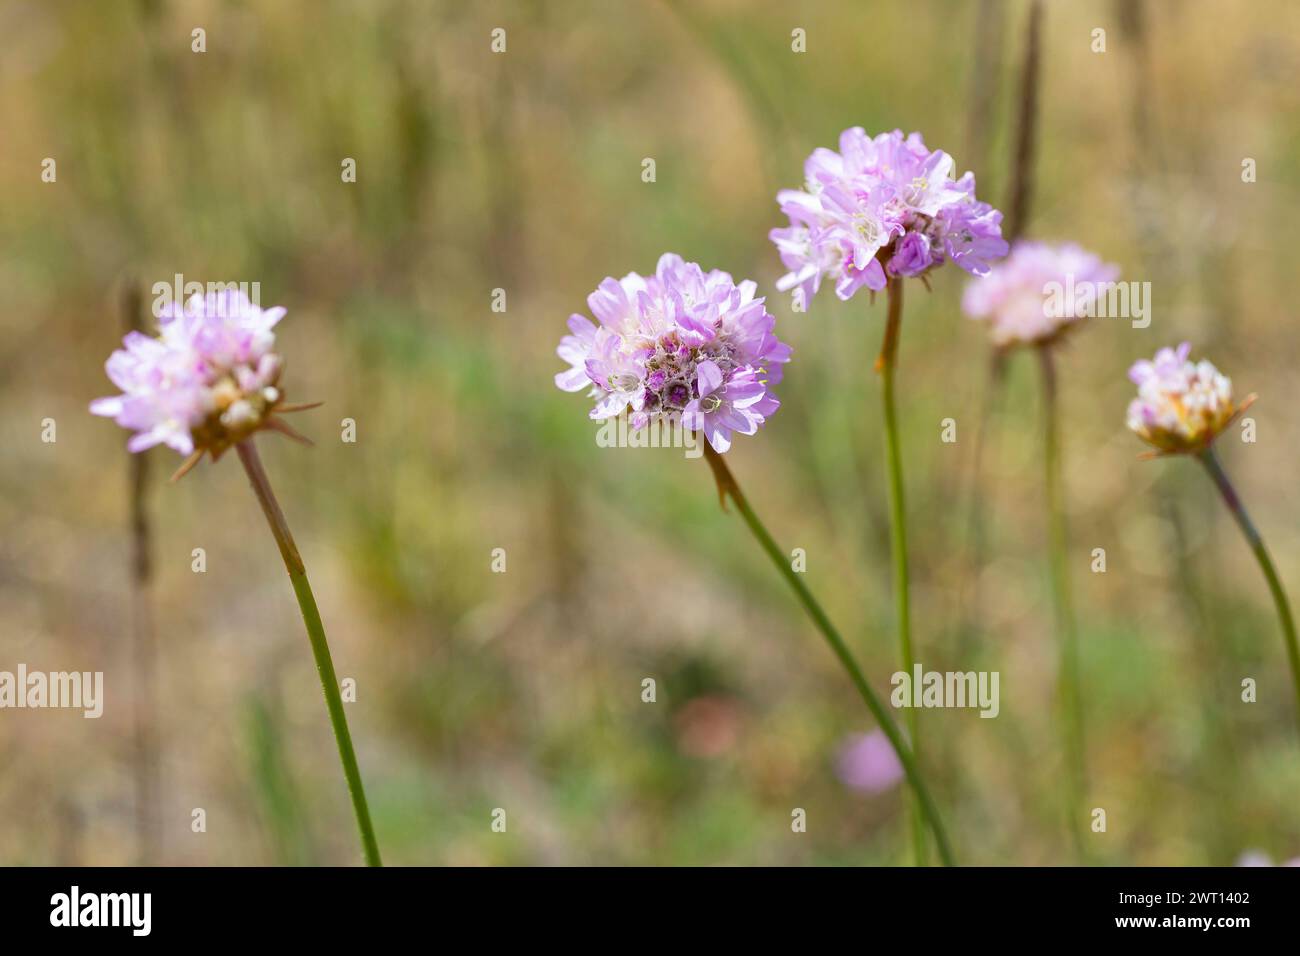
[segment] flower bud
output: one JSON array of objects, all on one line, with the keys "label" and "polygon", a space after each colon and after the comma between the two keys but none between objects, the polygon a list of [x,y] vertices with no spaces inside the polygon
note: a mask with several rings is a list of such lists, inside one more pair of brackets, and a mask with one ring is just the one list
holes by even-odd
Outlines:
[{"label": "flower bud", "polygon": [[1144,440],[1164,453],[1188,453],[1203,451],[1253,399],[1252,395],[1240,404],[1234,404],[1231,381],[1206,359],[1195,363],[1189,360],[1190,344],[1185,342],[1176,349],[1162,348],[1152,361],[1140,360],[1130,368],[1129,377],[1138,387],[1138,397],[1130,403],[1127,415],[1127,426]]}]

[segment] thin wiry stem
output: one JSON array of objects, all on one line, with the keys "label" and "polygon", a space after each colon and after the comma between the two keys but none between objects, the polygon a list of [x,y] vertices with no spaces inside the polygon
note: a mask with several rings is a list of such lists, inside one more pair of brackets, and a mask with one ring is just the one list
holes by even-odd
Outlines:
[{"label": "thin wiry stem", "polygon": [[[881,377],[891,522],[891,544],[900,666],[909,676],[914,676],[915,659],[911,637],[906,512],[900,441],[895,398],[895,375],[900,334],[903,298],[902,277],[889,278],[887,289],[888,310],[882,350],[875,366]],[[924,828],[918,809],[914,804],[911,809],[911,833],[916,866],[923,866],[927,862]],[[909,708],[907,714],[908,733],[912,750],[919,754],[918,708]]]},{"label": "thin wiry stem", "polygon": [[[135,809],[138,859],[141,864],[157,864],[162,836],[158,813],[161,788],[156,706],[156,644],[151,593],[152,567],[152,540],[146,500],[149,483],[149,454],[144,452],[129,456],[131,547],[131,596],[134,727],[133,767],[135,780]],[[127,331],[143,331],[143,297],[139,283],[128,280],[121,299],[123,323]]]},{"label": "thin wiry stem", "polygon": [[1273,598],[1280,621],[1297,702],[1297,719],[1300,720],[1300,645],[1297,641],[1296,629],[1289,603],[1274,565],[1265,545],[1211,446],[1203,450],[1197,456],[1218,488],[1225,503],[1244,535],[1262,570]]},{"label": "thin wiry stem", "polygon": [[375,867],[382,864],[370,817],[362,781],[346,719],[337,679],[322,623],[301,557],[270,484],[251,436],[236,446],[240,458],[278,546],[296,596],[308,634],[354,810],[367,864]]},{"label": "thin wiry stem", "polygon": [[1056,376],[1050,346],[1039,346],[1038,351],[1042,373],[1043,392],[1045,491],[1049,529],[1050,566],[1060,658],[1058,681],[1058,700],[1066,765],[1068,829],[1080,857],[1085,856],[1084,827],[1087,773],[1077,627],[1073,609],[1068,556],[1068,535],[1062,487],[1058,405]]},{"label": "thin wiry stem", "polygon": [[1032,0],[1026,28],[1025,49],[1020,88],[1020,100],[1012,168],[1011,188],[1005,235],[1010,242],[1022,236],[1028,222],[1032,192],[1037,114],[1042,6],[1041,0]]},{"label": "thin wiry stem", "polygon": [[[1004,222],[1003,236],[1011,244],[1025,234],[1033,194],[1035,150],[1042,18],[1041,4],[1035,0],[1027,18],[1019,93],[1018,110],[1011,162],[1010,184],[1008,192],[1008,214]],[[1005,386],[1006,356],[1000,351],[995,351],[988,367],[984,398],[978,416],[971,484],[972,492],[968,522],[971,533],[969,566],[976,569],[982,566],[983,537],[980,525],[978,493],[982,483],[982,449],[995,406]],[[960,632],[962,642],[978,624],[978,581],[972,585],[973,595]]]},{"label": "thin wiry stem", "polygon": [[[1233,778],[1240,770],[1240,757],[1232,742],[1229,713],[1224,703],[1231,700],[1233,679],[1227,672],[1233,668],[1205,667],[1200,669],[1202,710],[1207,757],[1202,763],[1202,790],[1207,796],[1198,809],[1202,816],[1201,832],[1206,833],[1212,865],[1230,865],[1237,855],[1244,838],[1239,829],[1222,825],[1228,821],[1238,822],[1243,816],[1238,809],[1235,789],[1216,785],[1222,777]],[[1204,585],[1190,556],[1187,523],[1168,487],[1158,496],[1171,540],[1167,550],[1178,586],[1179,604],[1186,614],[1195,641],[1194,652],[1206,661],[1215,660],[1224,650],[1220,641],[1222,614],[1206,596]]]},{"label": "thin wiry stem", "polygon": [[729,496],[753,534],[791,588],[845,670],[897,755],[923,815],[933,831],[941,860],[948,866],[956,865],[942,821],[918,768],[914,754],[908,747],[896,725],[871,687],[843,639],[801,578],[793,569],[784,551],[780,548],[750,507],[723,458],[705,442],[704,452],[713,472],[723,504]]},{"label": "thin wiry stem", "polygon": [[958,657],[963,656],[970,648],[970,643],[981,626],[982,607],[980,586],[986,544],[985,503],[983,496],[983,477],[986,446],[990,444],[995,410],[1004,388],[1006,356],[1002,350],[993,350],[991,355],[979,405],[979,411],[973,438],[966,499],[965,575],[959,591],[957,637]]}]

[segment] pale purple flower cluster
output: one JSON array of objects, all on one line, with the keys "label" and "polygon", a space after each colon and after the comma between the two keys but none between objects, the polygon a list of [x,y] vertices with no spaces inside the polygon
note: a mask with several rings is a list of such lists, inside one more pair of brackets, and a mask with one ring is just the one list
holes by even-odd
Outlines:
[{"label": "pale purple flower cluster", "polygon": [[125,336],[122,349],[116,350],[105,363],[108,376],[124,394],[92,402],[91,413],[113,418],[120,425],[135,432],[127,447],[134,453],[162,443],[187,456],[206,447],[218,451],[256,429],[282,399],[277,385],[282,363],[273,351],[275,325],[285,315],[285,308],[260,309],[240,291],[192,295],[183,308],[172,303],[160,310],[160,334],[156,338],[132,331]]},{"label": "pale purple flower cluster", "polygon": [[946,152],[928,150],[918,132],[906,136],[898,130],[871,138],[858,126],[841,133],[839,152],[819,147],[805,162],[806,186],[801,190],[783,190],[776,197],[791,226],[772,230],[770,234],[789,272],[776,283],[779,290],[797,289],[806,308],[824,278],[834,281],[836,294],[845,301],[864,285],[875,292],[884,288],[890,276],[917,277],[949,259],[977,276],[988,272],[990,261],[1006,254],[1008,246],[1001,236],[1001,213],[975,198],[975,180],[971,172],[954,181],[954,161]]},{"label": "pale purple flower cluster", "polygon": [[630,273],[621,279],[606,278],[587,301],[600,326],[576,313],[568,321],[571,334],[563,338],[556,352],[573,367],[555,376],[558,388],[573,392],[589,387],[596,402],[589,417],[599,420],[627,413],[630,426],[637,430],[662,419],[703,434],[719,454],[730,448],[732,432],[753,435],[780,404],[769,388],[779,382],[791,350],[774,335],[775,318],[766,310],[753,282],[734,283],[730,274],[716,270],[708,272],[674,254],[663,254],[652,277]]},{"label": "pale purple flower cluster", "polygon": [[993,344],[1001,349],[1019,345],[1037,345],[1053,340],[1079,319],[1093,314],[1100,285],[1114,281],[1119,276],[1119,269],[1073,243],[1057,245],[1023,240],[1016,243],[1007,257],[979,280],[968,283],[963,296],[963,309],[970,318],[988,320]]}]

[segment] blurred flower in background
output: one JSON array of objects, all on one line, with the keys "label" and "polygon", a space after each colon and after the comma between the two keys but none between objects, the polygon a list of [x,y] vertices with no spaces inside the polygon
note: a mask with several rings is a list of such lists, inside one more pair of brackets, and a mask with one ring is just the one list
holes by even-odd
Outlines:
[{"label": "blurred flower in background", "polygon": [[866,734],[851,735],[842,745],[836,759],[836,775],[849,789],[868,794],[877,794],[892,788],[903,778],[903,768],[883,732],[878,729]]},{"label": "blurred flower in background", "polygon": [[[1271,867],[1275,865],[1271,857],[1262,851],[1256,850],[1248,850],[1243,853],[1238,860],[1236,865],[1240,867]],[[1296,857],[1276,865],[1284,867],[1300,867],[1300,857]]]},{"label": "blurred flower in background", "polygon": [[[1054,341],[1082,317],[1093,314],[1099,283],[1115,281],[1119,274],[1118,266],[1104,262],[1097,256],[1072,243],[1055,245],[1036,241],[1018,241],[1007,258],[993,267],[983,279],[967,283],[961,306],[969,317],[988,322],[991,339],[996,347],[1004,349],[1022,345],[1039,345]],[[1049,293],[1051,287],[1061,297],[1060,308],[1053,308]]]}]

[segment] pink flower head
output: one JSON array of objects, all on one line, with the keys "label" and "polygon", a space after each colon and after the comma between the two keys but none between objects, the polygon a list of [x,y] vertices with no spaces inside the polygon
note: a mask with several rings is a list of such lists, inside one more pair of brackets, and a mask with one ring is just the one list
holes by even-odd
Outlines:
[{"label": "pink flower head", "polygon": [[1041,344],[1054,340],[1080,319],[1093,314],[1100,283],[1114,282],[1120,270],[1074,244],[1050,245],[1046,243],[1022,240],[1017,242],[1005,260],[993,267],[985,277],[968,283],[963,296],[963,309],[972,319],[988,320],[993,344],[999,348]]},{"label": "pink flower head", "polygon": [[974,275],[985,275],[992,260],[1005,256],[1008,246],[1001,236],[1001,213],[974,197],[975,182],[971,172],[954,181],[952,157],[940,150],[929,151],[918,132],[905,137],[899,130],[869,138],[861,127],[854,127],[841,133],[839,152],[819,147],[805,162],[805,189],[781,191],[776,199],[791,225],[770,231],[788,273],[777,282],[778,290],[798,289],[805,306],[818,291],[824,277],[834,282],[837,295],[846,301],[863,285],[874,292],[884,288],[890,276],[919,277],[949,259]]},{"label": "pink flower head", "polygon": [[651,277],[631,273],[621,279],[606,278],[587,300],[598,326],[577,313],[569,318],[570,335],[564,336],[556,352],[572,367],[556,375],[556,386],[568,392],[588,387],[595,402],[590,418],[603,419],[627,413],[634,429],[664,419],[703,433],[717,452],[724,453],[730,446],[732,433],[753,434],[780,404],[769,388],[779,382],[791,350],[774,335],[775,318],[766,310],[753,282],[734,283],[731,275],[717,270],[707,272],[673,254],[664,254]]},{"label": "pink flower head", "polygon": [[216,458],[227,448],[262,427],[294,433],[271,414],[294,409],[282,404],[282,394],[278,386],[283,361],[273,351],[275,326],[285,313],[285,308],[260,309],[240,291],[191,296],[183,308],[172,304],[161,309],[158,337],[130,331],[106,363],[107,376],[123,393],[91,402],[91,413],[108,417],[134,432],[127,449],[135,453],[161,443],[184,455],[198,455],[207,450]]},{"label": "pink flower head", "polygon": [[1231,379],[1221,374],[1209,360],[1190,361],[1190,344],[1185,342],[1176,349],[1162,348],[1152,360],[1139,360],[1130,368],[1129,377],[1138,387],[1138,397],[1129,404],[1127,415],[1127,426],[1144,440],[1166,454],[1201,451],[1255,400],[1253,395],[1238,403],[1234,402]]},{"label": "pink flower head", "polygon": [[[1236,863],[1236,867],[1271,867],[1275,866],[1271,856],[1261,850],[1247,850],[1241,854]],[[1275,865],[1283,867],[1300,867],[1300,857],[1295,857]]]},{"label": "pink flower head", "polygon": [[885,791],[897,784],[904,777],[904,771],[897,755],[882,731],[878,729],[870,733],[850,736],[839,751],[836,764],[837,774],[842,782],[852,790],[873,794]]}]

